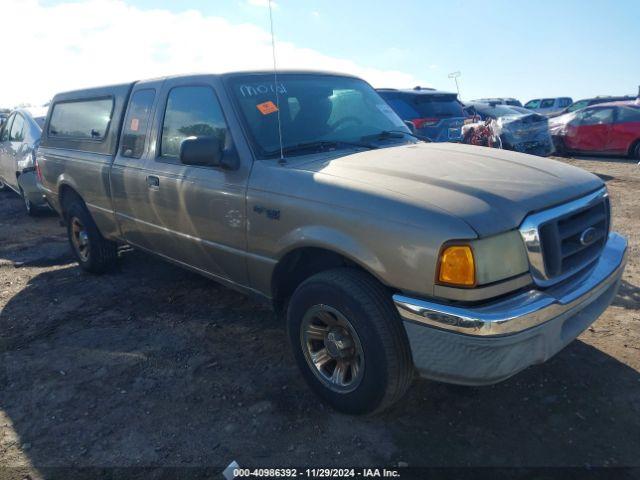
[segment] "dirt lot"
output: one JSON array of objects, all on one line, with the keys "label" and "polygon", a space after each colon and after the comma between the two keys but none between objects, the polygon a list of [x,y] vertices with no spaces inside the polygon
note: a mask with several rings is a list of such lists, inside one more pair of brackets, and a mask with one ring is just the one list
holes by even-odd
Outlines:
[{"label": "dirt lot", "polygon": [[603,176],[610,189],[614,212],[614,227],[630,239],[630,259],[619,295],[604,315],[572,344],[546,364],[532,367],[506,382],[491,387],[464,388],[417,380],[404,401],[389,413],[372,418],[342,416],[323,406],[304,384],[289,353],[282,322],[266,308],[212,282],[136,251],[124,253],[118,271],[99,277],[83,274],[72,261],[63,229],[52,215],[33,219],[24,214],[19,199],[11,193],[0,193],[0,462],[0,476],[20,478],[27,471],[36,477],[48,467],[117,466],[225,466],[234,459],[241,465],[392,465],[400,462],[415,466],[640,466],[640,166],[619,160],[566,160]]}]

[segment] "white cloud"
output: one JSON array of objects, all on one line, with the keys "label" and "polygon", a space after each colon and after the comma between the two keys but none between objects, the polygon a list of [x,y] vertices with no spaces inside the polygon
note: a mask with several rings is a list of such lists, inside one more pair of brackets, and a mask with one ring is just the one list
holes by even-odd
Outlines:
[{"label": "white cloud", "polygon": [[[263,28],[252,24],[233,24],[221,17],[205,16],[193,10],[176,13],[161,9],[142,10],[121,0],[84,0],[44,7],[38,0],[3,0],[3,38],[20,38],[17,49],[13,51],[13,64],[20,66],[3,72],[0,81],[0,106],[12,106],[22,102],[42,104],[58,92],[80,88],[181,73],[204,72],[213,73],[243,69],[272,67],[271,44],[267,20]],[[411,75],[403,72],[363,66],[352,60],[337,58],[287,42],[277,42],[278,66],[284,68],[321,69],[351,73],[363,77],[375,86],[401,87],[421,84]],[[20,52],[21,60],[16,57],[16,52]]]},{"label": "white cloud", "polygon": [[318,11],[313,11],[312,10],[311,15],[317,18],[321,15],[320,14]]}]

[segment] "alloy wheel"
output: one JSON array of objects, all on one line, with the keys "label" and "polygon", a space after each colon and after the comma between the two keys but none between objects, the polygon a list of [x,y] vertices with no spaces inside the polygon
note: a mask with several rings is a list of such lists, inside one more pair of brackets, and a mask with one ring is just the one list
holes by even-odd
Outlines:
[{"label": "alloy wheel", "polygon": [[82,223],[76,216],[71,219],[71,238],[74,248],[83,262],[87,262],[90,254],[90,248],[88,232]]},{"label": "alloy wheel", "polygon": [[353,326],[345,316],[334,308],[327,305],[315,305],[308,310],[301,323],[300,339],[305,358],[309,367],[316,377],[327,387],[333,391],[341,393],[347,393],[356,389],[361,382],[364,372],[364,353],[358,336]]}]

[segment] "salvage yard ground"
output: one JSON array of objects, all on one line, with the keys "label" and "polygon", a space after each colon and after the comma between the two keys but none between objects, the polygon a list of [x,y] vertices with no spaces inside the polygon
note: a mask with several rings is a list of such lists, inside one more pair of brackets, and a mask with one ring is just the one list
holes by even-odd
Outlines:
[{"label": "salvage yard ground", "polygon": [[564,159],[601,176],[607,183],[613,201],[613,227],[630,239],[629,262],[618,297],[601,318],[577,340],[545,365],[532,367],[504,383],[484,388],[455,387],[422,380],[416,381],[403,402],[390,411],[375,418],[343,416],[324,407],[305,385],[289,352],[282,321],[264,307],[206,279],[136,251],[124,252],[117,271],[101,276],[83,274],[72,260],[64,231],[54,216],[26,217],[17,195],[0,191],[0,477],[22,478],[25,472],[46,471],[46,467],[119,466],[225,466],[235,459],[242,466],[328,465],[361,466],[373,465],[484,466],[640,466],[640,166],[623,159]]}]

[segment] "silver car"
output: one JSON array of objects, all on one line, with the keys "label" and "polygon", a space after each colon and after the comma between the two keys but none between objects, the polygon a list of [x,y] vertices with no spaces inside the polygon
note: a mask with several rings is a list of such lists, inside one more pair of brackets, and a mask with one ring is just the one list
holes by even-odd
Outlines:
[{"label": "silver car", "polygon": [[39,187],[36,174],[35,153],[38,147],[47,110],[42,108],[34,109],[21,108],[12,112],[7,120],[0,129],[0,190],[8,188],[12,189],[22,197],[28,214],[33,215],[47,208],[48,205],[42,192]]}]

